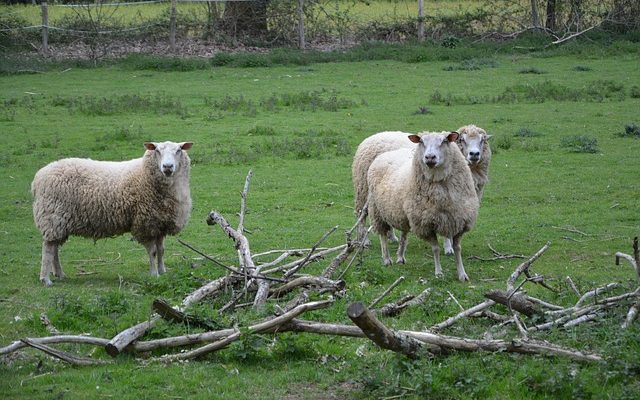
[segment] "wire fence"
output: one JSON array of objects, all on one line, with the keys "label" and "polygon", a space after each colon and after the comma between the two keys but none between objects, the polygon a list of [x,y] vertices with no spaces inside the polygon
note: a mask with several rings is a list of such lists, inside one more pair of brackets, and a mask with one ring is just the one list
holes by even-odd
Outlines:
[{"label": "wire fence", "polygon": [[[176,52],[176,38],[202,37],[239,45],[258,42],[293,45],[305,50],[308,42],[337,41],[341,43],[369,40],[400,40],[475,35],[536,30],[550,34],[557,38],[578,34],[583,30],[606,23],[626,29],[640,29],[640,0],[572,0],[562,7],[550,8],[550,4],[561,3],[541,0],[485,0],[453,2],[414,0],[380,0],[392,5],[389,18],[372,18],[365,22],[356,14],[366,2],[355,0],[175,0],[109,1],[94,0],[94,3],[60,4],[43,1],[38,5],[25,5],[22,9],[0,8],[0,47],[10,47],[11,41],[28,43],[32,48],[34,39],[39,35],[42,41],[37,50],[46,55],[50,53],[50,42],[63,43],[71,37],[95,47],[113,40],[152,39],[167,41],[171,52]],[[125,22],[115,12],[129,7],[152,8],[156,14],[152,17],[137,9],[136,19]],[[71,10],[56,13],[63,16],[50,21],[49,10]],[[449,13],[438,10],[444,3],[453,11]],[[39,9],[40,24],[34,22],[35,9]],[[21,18],[25,14],[29,14],[29,18]]]}]

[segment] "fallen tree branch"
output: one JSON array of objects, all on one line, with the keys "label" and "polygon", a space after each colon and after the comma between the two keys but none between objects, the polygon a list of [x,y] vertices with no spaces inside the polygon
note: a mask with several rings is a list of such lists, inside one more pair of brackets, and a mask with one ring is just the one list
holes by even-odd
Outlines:
[{"label": "fallen tree branch", "polygon": [[[254,334],[277,330],[281,325],[285,324],[301,314],[310,311],[325,308],[334,302],[330,300],[320,301],[303,304],[283,314],[248,327],[246,330],[247,333]],[[192,359],[223,348],[227,346],[242,336],[242,331],[234,329],[232,333],[227,337],[191,351],[162,358],[160,361],[167,362]]]},{"label": "fallen tree branch", "polygon": [[535,262],[549,247],[551,243],[547,242],[542,248],[527,260],[518,266],[512,274],[507,281],[507,291],[511,293],[514,291],[515,282],[521,274],[529,268],[533,262]]},{"label": "fallen tree branch", "polygon": [[616,259],[616,265],[620,265],[620,258],[623,258],[627,260],[635,271],[638,279],[640,282],[640,251],[638,243],[638,237],[634,237],[632,246],[633,250],[633,256],[620,252],[615,253]]},{"label": "fallen tree branch", "polygon": [[84,357],[80,357],[69,353],[58,350],[28,338],[20,340],[26,345],[34,348],[44,352],[49,355],[62,360],[73,365],[81,366],[98,365],[103,365],[110,364],[109,361],[93,359]]},{"label": "fallen tree branch", "polygon": [[287,279],[294,275],[298,271],[308,263],[310,258],[316,250],[318,246],[324,242],[328,237],[338,229],[338,226],[335,226],[323,234],[323,236],[314,244],[309,252],[302,261],[292,268],[284,273],[284,278]]},{"label": "fallen tree branch", "polygon": [[409,336],[390,330],[375,317],[361,301],[350,304],[347,310],[347,314],[352,321],[364,332],[366,336],[380,347],[386,349],[403,354],[411,358],[416,358],[419,352],[422,347],[421,343]]},{"label": "fallen tree branch", "polygon": [[422,292],[418,296],[408,295],[399,300],[395,302],[389,303],[383,306],[378,310],[376,312],[377,315],[386,316],[394,316],[399,314],[406,309],[418,305],[423,304],[429,296],[431,292],[431,288],[427,288]]},{"label": "fallen tree branch", "polygon": [[405,280],[405,276],[401,276],[395,280],[387,289],[369,304],[369,307],[372,308],[374,307],[396,287]]},{"label": "fallen tree branch", "polygon": [[[109,339],[80,335],[57,335],[53,336],[36,338],[27,338],[33,343],[45,345],[48,344],[70,343],[79,344],[85,344],[103,347],[107,345],[109,341]],[[0,355],[6,355],[28,346],[28,345],[21,340],[17,340],[7,346],[0,348]]]},{"label": "fallen tree branch", "polygon": [[485,297],[497,303],[501,304],[519,312],[529,317],[536,315],[542,315],[543,313],[536,305],[536,304],[528,299],[522,293],[515,293],[510,295],[507,292],[499,290],[493,290],[486,293]]},{"label": "fallen tree branch", "polygon": [[345,286],[345,282],[341,280],[339,281],[335,281],[319,276],[302,276],[291,281],[277,288],[272,289],[270,293],[270,297],[279,297],[284,294],[289,292],[296,288],[304,286],[305,287],[311,286],[328,289],[335,291],[343,290]]},{"label": "fallen tree branch", "polygon": [[495,304],[497,303],[492,300],[488,300],[468,309],[461,312],[455,316],[451,317],[446,320],[431,327],[431,329],[435,331],[439,331],[446,328],[451,326],[461,319],[465,318],[477,313],[485,310]]}]

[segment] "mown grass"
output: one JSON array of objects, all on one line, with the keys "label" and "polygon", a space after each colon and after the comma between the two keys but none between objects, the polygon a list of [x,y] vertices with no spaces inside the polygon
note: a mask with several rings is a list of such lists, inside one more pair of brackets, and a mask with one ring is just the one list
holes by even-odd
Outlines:
[{"label": "mown grass", "polygon": [[[638,44],[614,43],[615,51],[570,47],[561,54],[550,52],[527,54],[462,46],[456,49],[382,45],[342,56],[341,62],[270,63],[268,67],[206,66],[178,71],[165,71],[128,61],[91,68],[51,66],[41,74],[0,75],[0,170],[4,179],[0,205],[0,346],[22,337],[49,335],[39,318],[42,312],[62,332],[107,337],[149,316],[152,300],[159,296],[175,303],[201,284],[224,273],[169,237],[166,255],[169,272],[156,280],[148,276],[145,250],[126,236],[96,242],[74,237],[62,248],[61,257],[68,278],[47,289],[39,284],[40,236],[32,222],[29,186],[36,170],[54,159],[71,156],[118,160],[141,156],[145,140],[191,140],[193,214],[180,238],[232,265],[238,258],[230,240],[218,229],[203,222],[213,208],[235,225],[246,171],[253,169],[246,222],[253,251],[310,246],[335,224],[346,230],[354,222],[350,171],[351,157],[362,139],[380,130],[446,130],[473,123],[490,132],[494,156],[477,226],[463,239],[464,256],[492,257],[488,245],[504,253],[531,254],[549,240],[552,246],[532,268],[559,291],[555,293],[527,284],[531,294],[565,306],[578,300],[564,279],[570,275],[581,292],[612,282],[621,283],[617,293],[638,286],[629,265],[615,266],[614,252],[630,252],[631,239],[640,233],[637,130],[640,99],[631,93],[638,80]],[[289,334],[248,338],[220,352],[192,362],[166,366],[122,356],[108,367],[72,368],[29,349],[0,362],[0,390],[4,398],[192,397],[197,398],[387,398],[637,398],[640,391],[638,324],[626,331],[619,330],[627,307],[614,310],[596,322],[534,337],[606,355],[605,364],[581,364],[564,359],[504,354],[462,354],[412,361],[383,351],[364,340]],[[408,279],[388,297],[389,301],[431,286],[434,292],[426,304],[384,321],[393,328],[421,330],[459,311],[453,296],[465,307],[481,302],[485,291],[501,287],[520,260],[465,260],[471,283],[457,282],[453,259],[444,259],[445,279],[435,280],[428,246],[411,237],[405,266],[382,268],[377,241],[357,259],[346,276],[348,291],[331,309],[310,314],[310,319],[349,324],[344,310],[351,301],[372,301],[401,274]],[[200,304],[190,311],[218,326],[244,325],[264,317],[270,310],[218,316],[223,299]],[[481,337],[492,325],[485,320],[469,320],[444,331],[448,334]],[[195,328],[162,322],[145,337],[154,338],[200,331]],[[492,59],[491,67],[445,70],[467,58]],[[108,359],[104,350],[71,344],[62,348],[82,355]],[[436,91],[465,99],[475,96],[484,101],[439,103],[430,98]],[[597,140],[596,153],[575,151],[574,144],[587,146]],[[485,101],[513,92],[517,101]],[[339,244],[345,239],[336,232],[326,244]],[[512,337],[514,332],[491,330],[496,337]],[[388,50],[387,58],[363,59],[363,54],[381,55]],[[546,74],[519,72],[534,65]],[[309,272],[320,272],[325,263],[309,265]],[[415,54],[434,55],[416,62]]]}]

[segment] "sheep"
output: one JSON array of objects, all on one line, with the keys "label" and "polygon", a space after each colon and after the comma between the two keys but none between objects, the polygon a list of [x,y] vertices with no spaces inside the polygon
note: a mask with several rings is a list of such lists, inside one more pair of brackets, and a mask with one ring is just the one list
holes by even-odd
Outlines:
[{"label": "sheep", "polygon": [[145,142],[144,146],[146,150],[142,158],[119,162],[101,161],[77,158],[62,159],[48,164],[36,173],[31,186],[34,220],[43,238],[40,280],[45,286],[52,286],[49,276],[52,271],[58,279],[64,276],[58,253],[59,248],[72,235],[98,239],[116,236],[130,232],[135,240],[146,248],[150,261],[150,272],[153,277],[165,272],[164,257],[164,239],[166,235],[175,235],[185,227],[189,218],[192,204],[189,187],[190,159],[185,151],[193,147],[191,142],[176,143],[170,142],[159,143]]},{"label": "sheep", "polygon": [[474,225],[477,218],[479,203],[470,169],[466,166],[466,162],[455,142],[460,134],[456,132],[447,132],[435,133],[424,132],[419,135],[408,135],[409,140],[417,145],[417,149],[404,148],[384,153],[375,158],[368,170],[367,177],[369,192],[368,204],[369,214],[374,231],[379,234],[384,265],[391,265],[386,236],[393,227],[401,232],[397,254],[397,263],[404,265],[408,231],[431,244],[434,259],[436,276],[442,276],[437,234],[452,238],[459,281],[469,280],[463,265],[461,251],[461,239],[464,233],[469,231]]},{"label": "sheep", "polygon": [[[483,195],[484,187],[488,181],[488,171],[492,153],[488,142],[492,135],[487,135],[485,130],[474,125],[467,125],[456,130],[459,134],[458,144],[463,154],[467,161],[468,166],[471,171],[478,200],[481,201]],[[446,255],[450,255],[454,254],[451,238],[446,238],[444,244],[444,250]]]},{"label": "sheep", "polygon": [[[403,148],[411,148],[415,147],[407,138],[407,134],[399,131],[386,131],[372,135],[361,142],[356,151],[352,165],[352,179],[354,190],[354,212],[358,218],[363,212],[364,214],[358,225],[358,239],[364,239],[364,244],[368,246],[370,243],[366,235],[367,231],[366,222],[367,211],[365,207],[369,192],[367,180],[367,173],[370,166],[374,159],[382,153]],[[391,241],[397,241],[392,229],[389,233]]]}]

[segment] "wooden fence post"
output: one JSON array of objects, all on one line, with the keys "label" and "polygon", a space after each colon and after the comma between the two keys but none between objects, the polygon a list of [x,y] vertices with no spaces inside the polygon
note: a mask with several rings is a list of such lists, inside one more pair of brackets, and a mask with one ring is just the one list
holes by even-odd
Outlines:
[{"label": "wooden fence post", "polygon": [[419,42],[424,40],[424,0],[418,0],[418,30],[417,34]]},{"label": "wooden fence post", "polygon": [[304,14],[304,0],[298,0],[298,45],[300,49],[305,49],[306,46],[305,41],[305,37]]},{"label": "wooden fence post", "polygon": [[176,40],[176,16],[177,0],[171,0],[170,21],[170,48],[171,52],[175,52]]},{"label": "wooden fence post", "polygon": [[42,19],[42,52],[45,56],[49,54],[48,43],[48,33],[49,26],[48,9],[48,5],[46,1],[42,1],[41,5]]}]

